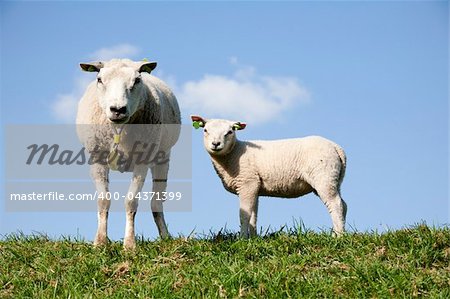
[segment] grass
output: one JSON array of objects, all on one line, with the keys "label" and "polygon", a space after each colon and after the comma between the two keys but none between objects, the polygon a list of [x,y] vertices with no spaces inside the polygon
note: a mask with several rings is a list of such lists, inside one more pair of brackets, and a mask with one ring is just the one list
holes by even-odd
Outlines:
[{"label": "grass", "polygon": [[411,228],[383,233],[350,233],[337,239],[326,233],[317,233],[294,227],[285,232],[268,233],[264,236],[247,240],[238,239],[234,233],[221,232],[197,239],[176,238],[167,240],[148,241],[140,239],[134,252],[124,252],[119,241],[102,248],[94,248],[91,244],[70,238],[53,241],[44,236],[28,236],[14,235],[5,237],[0,243],[0,298],[102,298],[106,297],[121,298],[162,298],[251,298],[348,297],[355,298],[378,297],[416,297],[450,298],[450,228],[432,228],[425,225],[417,225]]}]

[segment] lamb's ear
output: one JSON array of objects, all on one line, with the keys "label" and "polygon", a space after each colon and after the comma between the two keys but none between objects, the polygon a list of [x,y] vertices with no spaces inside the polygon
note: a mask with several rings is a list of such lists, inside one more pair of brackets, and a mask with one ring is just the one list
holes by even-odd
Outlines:
[{"label": "lamb's ear", "polygon": [[233,130],[241,130],[245,129],[246,125],[246,123],[238,122],[236,122],[233,126]]},{"label": "lamb's ear", "polygon": [[191,119],[193,123],[193,127],[196,129],[201,128],[199,127],[204,127],[206,123],[206,120],[199,116],[191,115]]},{"label": "lamb's ear", "polygon": [[80,63],[80,66],[83,71],[90,72],[99,72],[101,68],[105,67],[104,66],[103,62],[92,62],[88,63]]},{"label": "lamb's ear", "polygon": [[157,66],[157,62],[155,62],[141,61],[143,62],[139,65],[138,72],[145,72],[150,74],[156,67]]}]

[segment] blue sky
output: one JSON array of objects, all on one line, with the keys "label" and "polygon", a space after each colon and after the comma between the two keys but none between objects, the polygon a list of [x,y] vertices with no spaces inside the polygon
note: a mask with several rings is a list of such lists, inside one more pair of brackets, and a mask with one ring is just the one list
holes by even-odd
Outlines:
[{"label": "blue sky", "polygon": [[[136,60],[146,57],[158,61],[156,75],[167,81],[175,91],[182,109],[183,122],[187,123],[189,113],[247,121],[248,127],[239,133],[240,139],[272,139],[313,135],[321,135],[337,142],[346,150],[349,163],[341,192],[348,205],[348,226],[361,231],[395,229],[423,221],[436,225],[449,224],[449,179],[448,30],[448,2],[345,2],[338,2],[74,2],[4,2],[0,3],[1,23],[1,116],[3,128],[7,124],[54,124],[71,122],[84,87],[93,76],[79,71],[78,62],[123,55]],[[238,231],[238,199],[223,189],[202,146],[202,133],[193,130],[193,212],[167,213],[166,218],[172,235],[207,232],[225,227]],[[0,235],[16,232],[45,232],[52,236],[79,235],[89,240],[93,238],[96,227],[96,213],[10,213],[0,208]],[[308,228],[318,230],[331,228],[330,217],[317,197],[310,195],[297,199],[260,198],[258,226],[276,228],[301,219]],[[157,232],[150,213],[137,214],[137,232],[153,239]],[[117,240],[123,236],[125,218],[123,213],[112,213],[110,220],[110,237]]]}]

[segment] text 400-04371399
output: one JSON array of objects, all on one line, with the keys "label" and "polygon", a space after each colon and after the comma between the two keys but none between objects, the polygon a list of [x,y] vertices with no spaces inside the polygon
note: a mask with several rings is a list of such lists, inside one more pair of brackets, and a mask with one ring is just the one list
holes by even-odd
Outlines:
[{"label": "text 400-04371399", "polygon": [[127,193],[126,195],[122,195],[118,192],[105,192],[99,194],[98,198],[104,200],[115,200],[126,199],[131,200],[134,198],[144,201],[156,200],[160,200],[164,201],[167,200],[171,201],[173,200],[177,201],[181,200],[183,196],[181,192],[148,192],[142,191],[135,194],[131,193]]}]

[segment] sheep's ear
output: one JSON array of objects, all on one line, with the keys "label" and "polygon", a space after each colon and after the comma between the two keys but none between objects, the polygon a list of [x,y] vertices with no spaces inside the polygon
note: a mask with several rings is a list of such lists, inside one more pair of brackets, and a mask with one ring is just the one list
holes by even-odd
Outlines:
[{"label": "sheep's ear", "polygon": [[103,62],[92,62],[88,63],[80,63],[80,66],[83,71],[90,72],[99,72],[101,68],[105,67],[104,66]]},{"label": "sheep's ear", "polygon": [[140,65],[138,71],[139,72],[145,72],[150,74],[156,67],[157,66],[157,62],[153,62],[143,61]]},{"label": "sheep's ear", "polygon": [[245,129],[246,125],[246,123],[236,122],[233,126],[233,130],[241,130]]},{"label": "sheep's ear", "polygon": [[199,116],[191,115],[191,119],[193,123],[193,127],[196,129],[201,128],[199,127],[204,127],[206,123],[206,120]]}]

